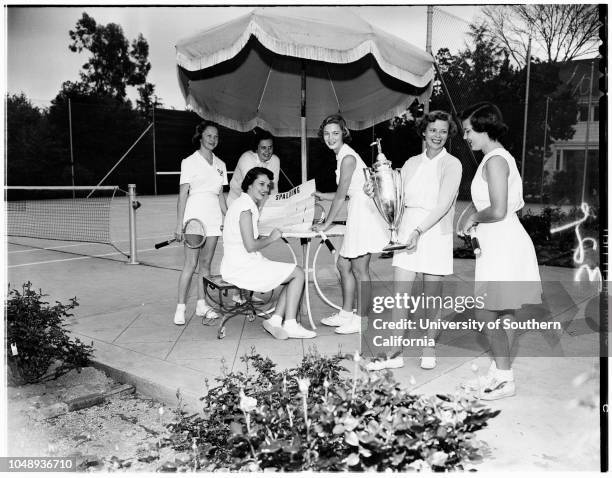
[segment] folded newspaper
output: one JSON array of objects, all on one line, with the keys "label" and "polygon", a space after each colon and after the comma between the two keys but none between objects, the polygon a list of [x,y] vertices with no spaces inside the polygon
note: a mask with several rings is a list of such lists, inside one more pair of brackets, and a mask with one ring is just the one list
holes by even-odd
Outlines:
[{"label": "folded newspaper", "polygon": [[260,235],[268,235],[272,229],[277,228],[285,233],[290,232],[303,232],[310,231],[313,223],[315,211],[315,199],[313,195],[315,188],[315,180],[310,180],[286,192],[273,195],[267,199],[261,212],[258,227]]}]

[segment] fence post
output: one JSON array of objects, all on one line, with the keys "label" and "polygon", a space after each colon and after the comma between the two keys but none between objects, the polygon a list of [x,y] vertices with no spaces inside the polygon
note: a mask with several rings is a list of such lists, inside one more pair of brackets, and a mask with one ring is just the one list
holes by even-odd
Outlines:
[{"label": "fence post", "polygon": [[157,101],[157,97],[155,97],[155,101],[153,104],[152,119],[153,129],[152,127],[153,149],[153,168],[154,190],[154,195],[157,196],[157,176],[156,153],[156,139],[155,116],[155,108]]},{"label": "fence post", "polygon": [[587,120],[585,138],[584,162],[583,175],[581,197],[581,204],[585,202],[587,175],[588,162],[589,144],[590,137],[589,139],[590,128],[591,114],[592,91],[593,87],[594,65],[594,60],[591,63],[591,68],[589,84],[589,92],[587,108]]},{"label": "fence post", "polygon": [[[75,185],[75,171],[74,167],[73,146],[72,120],[71,107],[71,100],[72,99],[68,98],[68,107],[69,129],[70,155],[71,175],[72,185],[73,189]],[[73,190],[73,198],[76,197],[74,189]]]},{"label": "fence post", "polygon": [[137,258],[136,237],[136,210],[140,205],[136,199],[136,184],[128,184],[128,196],[129,218],[129,235],[130,251],[128,264],[133,265],[138,264]]}]

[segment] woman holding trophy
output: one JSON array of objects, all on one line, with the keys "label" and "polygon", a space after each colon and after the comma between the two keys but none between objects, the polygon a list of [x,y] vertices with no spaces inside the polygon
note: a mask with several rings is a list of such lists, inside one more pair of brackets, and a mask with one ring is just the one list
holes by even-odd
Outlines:
[{"label": "woman holding trophy", "polygon": [[[319,129],[319,137],[329,149],[335,153],[337,164],[336,175],[337,189],[335,193],[315,193],[315,197],[320,200],[332,200],[331,206],[324,223],[312,227],[315,232],[324,231],[331,227],[348,195],[346,229],[337,264],[341,279],[342,297],[342,309],[330,317],[322,319],[321,323],[328,326],[337,327],[335,332],[341,334],[359,333],[361,329],[361,320],[368,317],[368,311],[363,309],[363,305],[371,303],[371,281],[369,269],[371,253],[380,252],[387,242],[386,224],[376,209],[374,202],[365,194],[363,187],[365,180],[364,172],[365,164],[358,154],[348,144],[351,137],[345,121],[340,115],[334,114],[324,119]],[[357,314],[353,313],[354,296],[357,295]]]},{"label": "woman holding trophy", "polygon": [[[417,272],[423,274],[425,296],[439,296],[442,277],[453,273],[453,223],[454,209],[462,174],[462,167],[459,160],[448,153],[444,146],[448,138],[457,134],[457,127],[450,114],[443,111],[432,111],[424,116],[418,123],[417,128],[425,143],[425,150],[419,155],[409,158],[404,164],[400,172],[404,193],[404,213],[399,228],[398,238],[400,243],[406,244],[405,250],[395,252],[392,264],[394,272],[394,294],[402,296],[411,294]],[[384,359],[371,362],[366,366],[370,370],[378,370],[403,367],[404,363],[400,348],[388,353]],[[436,365],[435,348],[430,347],[423,349],[420,366],[425,369],[433,369]],[[405,311],[399,308],[393,308],[391,321],[396,322],[404,319]],[[426,316],[432,323],[437,310],[425,309]],[[372,196],[375,190],[370,182],[365,185],[365,193]],[[428,338],[436,339],[437,330],[431,330],[426,333]]]},{"label": "woman holding trophy", "polygon": [[[474,105],[465,110],[461,115],[465,139],[473,150],[485,153],[471,184],[471,191],[473,212],[461,227],[463,234],[477,237],[482,253],[476,257],[475,276],[475,296],[485,296],[485,309],[476,311],[476,319],[482,322],[494,322],[500,315],[511,316],[524,304],[541,304],[542,289],[537,259],[532,241],[515,214],[525,205],[522,195],[522,182],[514,157],[501,145],[500,140],[508,129],[497,106],[487,102]],[[510,349],[508,337],[503,328],[485,328],[493,359],[486,377],[467,386],[478,390],[478,396],[484,400],[494,400],[515,395],[514,377],[510,362]]]}]

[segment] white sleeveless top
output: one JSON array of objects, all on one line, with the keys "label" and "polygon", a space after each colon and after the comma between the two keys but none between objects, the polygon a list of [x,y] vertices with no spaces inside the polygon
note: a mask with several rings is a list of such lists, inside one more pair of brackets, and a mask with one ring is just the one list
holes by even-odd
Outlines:
[{"label": "white sleeveless top", "polygon": [[352,175],[349,187],[346,195],[353,196],[360,193],[366,195],[363,192],[363,188],[365,181],[364,169],[366,166],[364,162],[356,151],[345,143],[336,154],[337,166],[335,173],[336,175],[336,183],[339,184],[341,165],[342,161],[346,156],[351,155],[355,157],[356,161],[355,169]]},{"label": "white sleeveless top", "polygon": [[482,210],[490,206],[490,200],[488,184],[483,178],[483,170],[484,166],[489,159],[494,156],[500,156],[505,159],[509,167],[507,209],[507,215],[512,214],[518,211],[524,206],[522,181],[514,158],[505,148],[496,148],[485,155],[479,165],[471,184],[471,195],[475,206],[478,211]]}]

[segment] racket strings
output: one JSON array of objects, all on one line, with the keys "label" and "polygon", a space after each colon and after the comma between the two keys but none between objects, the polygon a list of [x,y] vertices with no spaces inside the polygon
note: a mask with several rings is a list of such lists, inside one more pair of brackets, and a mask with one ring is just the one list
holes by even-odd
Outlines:
[{"label": "racket strings", "polygon": [[191,219],[186,222],[184,226],[183,231],[184,240],[187,246],[191,248],[196,248],[201,247],[204,243],[206,239],[206,231],[204,225],[197,219]]}]

